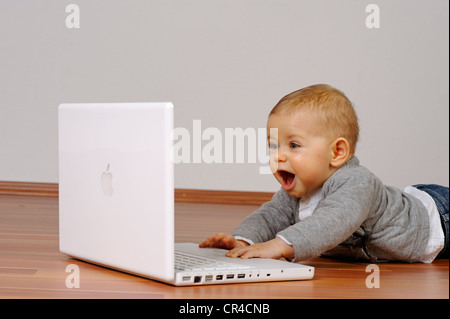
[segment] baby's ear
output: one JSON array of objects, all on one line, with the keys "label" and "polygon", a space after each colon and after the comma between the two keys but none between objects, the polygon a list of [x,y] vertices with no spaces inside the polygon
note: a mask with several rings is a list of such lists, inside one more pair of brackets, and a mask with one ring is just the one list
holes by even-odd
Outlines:
[{"label": "baby's ear", "polygon": [[331,147],[332,145],[332,156],[331,165],[334,167],[338,168],[345,164],[350,157],[350,147],[349,143],[345,138],[341,137],[333,141]]}]

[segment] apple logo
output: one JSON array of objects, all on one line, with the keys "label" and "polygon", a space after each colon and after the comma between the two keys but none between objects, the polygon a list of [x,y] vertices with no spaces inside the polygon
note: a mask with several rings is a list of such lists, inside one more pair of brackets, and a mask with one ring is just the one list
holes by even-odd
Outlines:
[{"label": "apple logo", "polygon": [[101,178],[101,184],[103,192],[105,196],[111,197],[113,192],[112,181],[113,174],[110,172],[110,164],[108,164],[105,172],[102,173]]}]

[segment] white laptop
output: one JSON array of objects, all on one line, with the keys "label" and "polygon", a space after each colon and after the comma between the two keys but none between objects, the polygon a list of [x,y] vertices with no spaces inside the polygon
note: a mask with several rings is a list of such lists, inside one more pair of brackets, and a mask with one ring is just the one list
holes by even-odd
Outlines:
[{"label": "white laptop", "polygon": [[249,259],[227,258],[223,249],[200,248],[194,243],[174,243],[174,176],[171,155],[173,120],[173,103],[81,103],[77,104],[60,104],[59,109],[59,215],[60,251],[72,257],[100,265],[179,286],[188,285],[239,283],[254,281],[304,280],[314,277],[314,267],[270,259]]}]

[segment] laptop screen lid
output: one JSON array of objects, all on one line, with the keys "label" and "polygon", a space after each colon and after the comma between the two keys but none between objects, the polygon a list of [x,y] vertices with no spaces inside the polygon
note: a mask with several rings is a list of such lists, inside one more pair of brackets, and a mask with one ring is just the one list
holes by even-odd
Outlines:
[{"label": "laptop screen lid", "polygon": [[170,143],[173,125],[173,103],[163,103],[82,103],[60,104],[59,109],[59,202],[60,251],[77,258],[136,274],[171,282],[174,277],[174,203],[173,166],[171,158]]}]

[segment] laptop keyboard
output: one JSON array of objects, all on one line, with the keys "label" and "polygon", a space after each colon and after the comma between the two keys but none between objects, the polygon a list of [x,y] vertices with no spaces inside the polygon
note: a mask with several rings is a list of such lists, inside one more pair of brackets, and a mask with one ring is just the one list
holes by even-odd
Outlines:
[{"label": "laptop keyboard", "polygon": [[178,251],[175,251],[175,270],[180,271],[187,271],[210,270],[219,270],[242,269],[248,269],[252,267],[246,266],[233,263],[228,263],[198,256],[182,253]]}]

